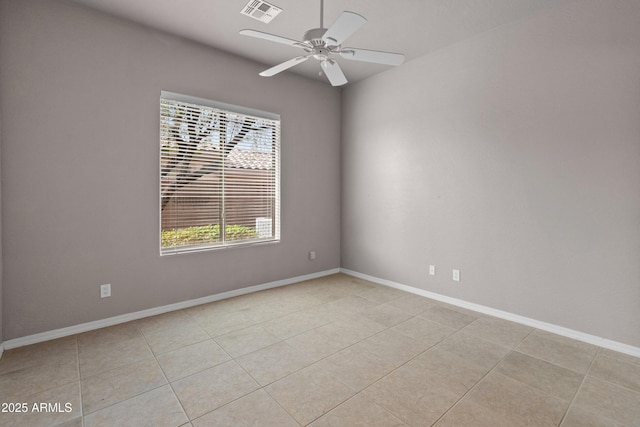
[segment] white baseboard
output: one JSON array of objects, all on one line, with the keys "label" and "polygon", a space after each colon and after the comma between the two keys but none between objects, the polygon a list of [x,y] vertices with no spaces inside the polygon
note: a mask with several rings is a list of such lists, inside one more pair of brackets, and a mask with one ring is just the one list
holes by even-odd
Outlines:
[{"label": "white baseboard", "polygon": [[[3,343],[4,349],[11,349],[85,332],[135,320],[208,303],[268,289],[284,286],[295,283],[334,274],[339,273],[341,269],[338,268],[319,272],[276,281],[248,287],[200,298],[153,308],[117,316],[81,324],[8,340]],[[0,347],[0,356],[2,351],[2,347]]]},{"label": "white baseboard", "polygon": [[0,359],[1,361],[4,349],[4,342],[0,342]]},{"label": "white baseboard", "polygon": [[342,273],[446,303],[481,313],[511,321],[570,338],[640,358],[640,348],[567,328],[533,319],[443,295],[343,268],[337,268],[267,283],[199,298],[108,318],[27,336],[0,342],[0,359],[4,350],[33,344],[119,324],[143,318],[200,305],[250,293],[278,287],[342,272]]},{"label": "white baseboard", "polygon": [[605,348],[637,357],[640,357],[640,348],[567,328],[544,322],[485,306],[431,292],[410,286],[364,274],[347,269],[341,268],[340,272],[376,283],[405,291],[467,309],[481,313],[511,321],[570,338]]}]

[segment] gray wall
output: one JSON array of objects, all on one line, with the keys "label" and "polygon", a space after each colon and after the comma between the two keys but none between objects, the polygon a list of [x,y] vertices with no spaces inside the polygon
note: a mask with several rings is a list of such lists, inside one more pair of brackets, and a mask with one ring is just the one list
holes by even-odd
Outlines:
[{"label": "gray wall", "polygon": [[[3,262],[0,284],[0,330],[5,340],[339,266],[640,347],[640,57],[639,2],[572,1],[414,61],[344,90],[340,118],[340,94],[326,85],[287,74],[269,80],[256,76],[264,66],[62,2],[40,0],[0,0],[0,48],[1,174]],[[158,254],[158,96],[162,89],[275,112],[283,116],[283,228],[281,244],[159,258]],[[113,297],[101,301],[97,287],[104,282],[113,284]],[[463,270],[460,284],[450,281],[451,267]],[[438,266],[436,277],[427,276],[428,263]],[[318,260],[307,261],[307,250],[318,250]],[[341,119],[343,146],[339,147]]]},{"label": "gray wall", "polygon": [[[640,1],[611,1],[569,1],[519,22],[503,26],[347,88],[343,93],[342,118],[342,264],[345,268],[632,345],[640,347],[640,24]],[[461,268],[462,282],[451,281],[451,268]],[[437,265],[436,277],[428,276],[428,264]]]},{"label": "gray wall", "polygon": [[[3,287],[5,340],[236,289],[339,267],[340,247],[340,92],[325,84],[286,74],[268,80],[257,75],[265,67],[209,48],[121,21],[66,2],[37,0],[15,1],[5,0],[0,3],[0,87],[2,116],[2,178],[4,258],[4,280]],[[282,115],[282,243],[278,244],[164,257],[158,256],[158,213],[159,97],[161,89],[278,113]],[[99,284],[112,283],[112,298],[99,299]],[[318,258],[309,262],[307,252],[316,249]]]},{"label": "gray wall", "polygon": [[[2,186],[1,181],[2,172],[0,167],[0,353],[2,352],[3,334],[3,274],[2,239],[2,201],[1,190]],[[1,125],[2,121],[1,110],[0,108],[0,166],[2,162],[1,158],[2,136],[2,130]],[[1,91],[0,96],[1,98]]]}]

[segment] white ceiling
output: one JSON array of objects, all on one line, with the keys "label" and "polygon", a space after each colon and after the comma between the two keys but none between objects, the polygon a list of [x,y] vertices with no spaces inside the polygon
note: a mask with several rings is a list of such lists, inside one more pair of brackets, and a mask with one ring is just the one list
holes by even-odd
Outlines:
[{"label": "white ceiling", "polygon": [[[324,0],[324,27],[329,27],[344,10],[353,11],[367,18],[367,24],[345,42],[344,46],[404,53],[408,61],[504,24],[521,19],[544,8],[557,4],[562,0]],[[240,29],[252,29],[300,40],[306,30],[318,27],[320,23],[320,0],[266,0],[284,10],[269,25],[240,14],[248,0],[71,0],[77,3],[138,23],[187,38],[265,64],[265,69],[299,55],[303,50],[292,47],[239,35]],[[352,83],[388,69],[387,66],[337,59],[347,78]],[[308,61],[289,70],[308,77],[327,80],[319,74],[320,68],[317,61]]]}]

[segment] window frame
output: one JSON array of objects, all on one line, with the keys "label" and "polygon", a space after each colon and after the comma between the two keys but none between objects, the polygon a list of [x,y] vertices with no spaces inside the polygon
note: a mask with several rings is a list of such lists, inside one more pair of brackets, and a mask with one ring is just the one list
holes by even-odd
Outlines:
[{"label": "window frame", "polygon": [[[176,255],[197,252],[254,246],[280,243],[281,215],[281,121],[279,114],[237,105],[162,90],[160,94],[159,107],[159,118],[158,131],[159,151],[158,155],[159,167],[158,175],[159,181],[158,185],[159,197],[158,203],[159,215],[159,251],[161,256]],[[273,237],[268,238],[224,241],[217,243],[212,242],[186,246],[175,246],[163,248],[162,236],[163,230],[163,213],[162,200],[163,180],[162,171],[163,167],[162,138],[161,130],[162,122],[162,100],[167,100],[194,105],[200,107],[217,109],[227,113],[241,115],[245,117],[267,120],[275,122],[275,154],[273,175],[275,195],[273,203],[272,222]],[[222,191],[220,198],[229,198],[230,191]]]}]

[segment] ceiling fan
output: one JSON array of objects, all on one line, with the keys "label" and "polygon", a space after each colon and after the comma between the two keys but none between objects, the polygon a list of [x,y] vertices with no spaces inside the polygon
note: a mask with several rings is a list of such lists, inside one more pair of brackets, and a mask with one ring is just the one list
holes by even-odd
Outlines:
[{"label": "ceiling fan", "polygon": [[306,61],[310,58],[320,61],[321,69],[333,86],[341,86],[348,82],[338,63],[332,57],[339,56],[345,59],[394,66],[400,65],[404,60],[403,54],[347,47],[343,48],[342,43],[364,25],[367,21],[364,17],[354,12],[344,11],[330,28],[323,28],[323,0],[320,1],[320,27],[306,31],[301,41],[259,31],[247,29],[241,30],[240,34],[304,49],[305,54],[281,63],[260,73],[261,76],[272,76]]}]

